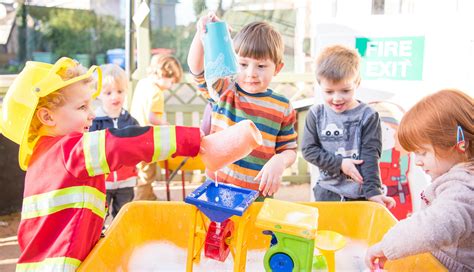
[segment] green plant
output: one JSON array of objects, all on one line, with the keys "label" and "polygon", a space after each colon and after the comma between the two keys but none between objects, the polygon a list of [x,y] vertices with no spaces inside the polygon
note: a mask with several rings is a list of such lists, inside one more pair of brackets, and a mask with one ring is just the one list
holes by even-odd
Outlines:
[{"label": "green plant", "polygon": [[76,10],[52,9],[49,15],[49,20],[45,24],[45,31],[43,34],[46,39],[52,44],[53,52],[61,56],[71,56],[80,53],[88,53],[92,51],[92,35],[95,21],[95,14],[90,12],[79,12]]},{"label": "green plant", "polygon": [[34,7],[29,6],[28,9],[29,14],[33,17],[35,22],[34,33],[34,46],[33,51],[51,51],[60,56],[67,56],[74,57],[75,54],[90,54],[105,53],[108,49],[115,48],[124,48],[124,27],[118,20],[111,16],[99,16],[92,11],[84,10],[62,9],[56,8]]},{"label": "green plant", "polygon": [[151,43],[153,48],[167,48],[175,50],[174,54],[182,64],[184,69],[187,70],[187,56],[190,45],[194,35],[195,27],[193,24],[186,26],[178,26],[175,28],[166,28],[166,27],[153,30],[151,34]]},{"label": "green plant", "polygon": [[105,53],[108,49],[119,48],[124,48],[125,34],[125,28],[118,20],[111,16],[97,16],[95,27],[96,40],[94,44],[95,44],[95,53]]}]

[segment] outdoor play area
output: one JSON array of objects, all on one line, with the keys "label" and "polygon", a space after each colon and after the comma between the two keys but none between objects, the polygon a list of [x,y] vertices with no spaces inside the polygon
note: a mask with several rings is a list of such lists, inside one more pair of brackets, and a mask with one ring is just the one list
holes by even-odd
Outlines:
[{"label": "outdoor play area", "polygon": [[[450,271],[433,251],[385,261],[384,251],[371,270],[365,256],[401,221],[432,205],[424,192],[438,176],[422,167],[417,159],[424,154],[406,151],[398,135],[401,121],[420,100],[443,89],[456,89],[471,101],[474,94],[474,1],[464,0],[175,0],[29,1],[0,0],[0,189],[0,271],[187,271],[344,272],[361,271]],[[41,99],[90,79],[91,93],[77,109],[86,108],[92,112],[57,119],[72,127],[80,117],[88,120],[76,131],[61,134],[37,108],[48,109]],[[266,21],[281,38],[281,62],[276,61],[273,52],[261,59],[239,55],[234,48],[237,33],[255,21]],[[361,147],[373,144],[379,194],[361,197],[363,185],[354,197],[331,191],[332,181],[359,181],[343,169],[343,160],[362,173]],[[317,78],[319,54],[334,44],[351,49],[358,57],[357,75],[340,82]],[[322,108],[340,117],[350,109],[348,100],[367,107],[376,120],[376,132],[366,130],[366,124],[347,114],[339,127]],[[468,129],[456,124],[455,159],[471,156]],[[60,244],[53,250],[26,249],[31,256],[23,256],[19,246],[52,233],[60,233],[53,241],[39,239],[39,248],[50,242]],[[105,85],[121,95],[116,114],[106,113]],[[381,134],[367,141],[359,136],[356,148],[326,143],[352,139],[351,126],[360,134]],[[38,148],[43,139],[75,135],[79,132],[80,140]],[[57,162],[62,184],[54,187],[57,180],[49,166],[31,171],[31,163]],[[309,163],[312,153],[303,147],[308,138],[313,147],[332,163]],[[318,201],[313,188],[323,189],[341,198],[329,201]],[[57,253],[70,246],[78,248],[84,258]],[[351,98],[336,106],[327,97],[338,93]],[[44,160],[32,156],[39,150],[47,154],[59,145],[58,153]],[[54,217],[71,210],[89,212],[87,216]],[[314,118],[318,130],[313,138],[303,136],[314,128],[305,122]],[[125,189],[128,195],[110,200],[110,191]],[[84,66],[86,70],[68,79],[65,72]],[[148,102],[140,96],[140,89],[153,90]],[[258,187],[263,179],[270,184],[273,177],[279,186]],[[122,77],[112,84],[105,78],[118,73]],[[69,226],[75,224],[82,227],[71,237]],[[273,196],[264,198],[268,188],[277,190]],[[144,198],[142,181],[146,182],[149,194]],[[131,174],[123,178],[120,171],[128,167]],[[31,181],[35,181],[49,178],[46,186]],[[240,108],[232,104],[233,99],[243,101]],[[147,104],[147,110],[142,112],[134,108]],[[268,85],[258,90],[258,79]],[[130,115],[126,125],[119,118]],[[104,119],[109,127],[98,127]],[[435,248],[444,253],[445,244]],[[317,187],[327,179],[327,187]],[[59,232],[59,224],[69,231]],[[40,261],[24,261],[32,256]],[[164,64],[165,57],[175,64]],[[339,89],[326,86],[346,85]]]}]

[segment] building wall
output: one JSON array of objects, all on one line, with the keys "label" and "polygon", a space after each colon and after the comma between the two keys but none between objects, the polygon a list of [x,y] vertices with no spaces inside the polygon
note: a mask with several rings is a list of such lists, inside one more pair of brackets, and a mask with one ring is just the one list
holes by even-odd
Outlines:
[{"label": "building wall", "polygon": [[150,7],[151,13],[151,27],[154,29],[162,27],[169,27],[173,28],[176,27],[176,15],[175,11],[176,1],[171,1],[168,3],[156,3],[155,1],[151,1]]},{"label": "building wall", "polygon": [[125,0],[94,0],[96,1],[91,1],[91,9],[95,11],[98,15],[107,15],[112,16],[118,19],[124,24],[126,19],[125,17],[127,13],[126,12],[126,4]]},{"label": "building wall", "polygon": [[[364,102],[377,101],[386,101],[394,103],[407,110],[423,97],[443,88],[458,88],[470,94],[474,93],[474,70],[471,65],[474,61],[474,33],[471,28],[474,23],[472,15],[474,8],[474,1],[460,0],[456,1],[446,0],[431,1],[427,0],[362,0],[358,1],[344,0],[314,0],[311,5],[313,13],[311,22],[312,28],[310,33],[312,53],[313,58],[325,47],[332,44],[343,44],[350,47],[355,47],[357,38],[366,38],[377,42],[381,39],[387,39],[389,43],[397,45],[397,40],[405,39],[409,40],[413,37],[421,37],[424,41],[422,49],[412,52],[409,56],[423,56],[422,77],[418,79],[391,78],[386,76],[375,79],[362,77],[362,82],[356,93],[356,97]],[[411,161],[409,178],[415,211],[420,207],[419,198],[415,198],[428,183],[429,178],[417,167]],[[387,67],[404,57],[399,50],[395,51],[384,50],[379,62]],[[318,177],[318,171],[315,166],[311,166],[313,186]],[[322,103],[321,91],[316,86],[315,93],[315,102]],[[373,12],[374,2],[378,2],[377,12]],[[378,45],[372,48],[382,48]],[[392,56],[398,54],[397,58]]]},{"label": "building wall", "polygon": [[18,47],[17,36],[15,29],[16,29],[15,20],[16,16],[16,12],[13,4],[1,4],[0,8],[2,8],[5,13],[3,17],[0,20],[0,55],[0,65],[7,63],[14,53],[16,53]]},{"label": "building wall", "polygon": [[[167,27],[175,28],[176,24],[176,20],[175,7],[177,3],[176,1],[158,1],[150,0],[150,5],[149,3],[151,22],[152,28]],[[125,23],[127,13],[126,8],[126,0],[96,0],[91,2],[91,7],[97,14],[104,15],[108,15],[113,16],[117,18],[123,23]]]},{"label": "building wall", "polygon": [[81,1],[73,0],[28,0],[28,5],[48,7],[64,8],[75,9],[94,10],[98,14],[105,15],[109,15],[115,17],[119,19],[123,22],[125,22],[125,14],[126,0],[79,0]]},{"label": "building wall", "polygon": [[16,55],[18,52],[19,47],[18,36],[18,28],[15,23],[12,29],[12,31],[10,35],[10,37],[6,46],[6,52],[9,53]]},{"label": "building wall", "polygon": [[371,15],[398,15],[402,14],[423,15],[431,15],[457,13],[466,15],[471,14],[474,9],[474,1],[470,0],[434,0],[356,0],[312,0],[312,4],[317,10],[313,11],[317,14],[324,17],[347,17]]},{"label": "building wall", "polygon": [[[79,1],[71,0],[26,0],[25,2],[29,5],[35,6],[52,7],[62,8],[77,9],[90,9],[91,7],[91,3],[95,1],[91,0],[83,0]],[[101,0],[96,0],[99,1]]]}]

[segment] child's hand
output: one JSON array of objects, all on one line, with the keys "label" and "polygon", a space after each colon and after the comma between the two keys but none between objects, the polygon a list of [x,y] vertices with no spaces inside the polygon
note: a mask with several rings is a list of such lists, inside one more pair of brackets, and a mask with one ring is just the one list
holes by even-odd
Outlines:
[{"label": "child's hand", "polygon": [[259,189],[263,196],[272,195],[278,191],[281,182],[281,178],[284,170],[285,165],[283,159],[279,155],[275,155],[265,164],[254,180],[256,181],[260,181]]},{"label": "child's hand", "polygon": [[210,22],[216,22],[220,21],[220,20],[214,12],[209,12],[208,15],[204,16],[200,18],[197,24],[197,31],[199,34],[206,33],[206,24]]},{"label": "child's hand", "polygon": [[383,195],[378,195],[371,197],[367,200],[371,201],[376,202],[383,205],[389,209],[390,209],[396,206],[396,204],[395,200],[391,197],[390,197]]},{"label": "child's hand", "polygon": [[363,162],[363,160],[343,159],[341,165],[341,169],[343,172],[345,174],[350,177],[355,181],[358,183],[362,183],[363,182],[363,178],[360,174],[355,165],[362,164]]},{"label": "child's hand", "polygon": [[368,248],[365,259],[366,266],[370,268],[371,270],[375,270],[377,267],[376,262],[377,264],[376,260],[378,260],[378,266],[379,268],[383,268],[385,263],[387,259],[385,256],[380,244],[381,243],[378,243]]}]

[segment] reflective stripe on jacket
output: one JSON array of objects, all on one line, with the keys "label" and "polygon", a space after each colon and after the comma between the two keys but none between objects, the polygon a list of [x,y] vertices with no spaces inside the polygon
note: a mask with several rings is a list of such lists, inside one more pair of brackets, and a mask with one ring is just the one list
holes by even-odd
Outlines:
[{"label": "reflective stripe on jacket", "polygon": [[26,173],[22,217],[18,232],[18,240],[21,252],[17,266],[17,271],[74,271],[87,256],[99,239],[105,215],[105,174],[125,166],[133,166],[142,161],[149,162],[174,156],[195,156],[199,152],[200,138],[199,128],[192,128],[168,126],[160,127],[128,127],[124,129],[113,129],[83,133],[75,133],[59,137],[42,136],[35,147]]}]

